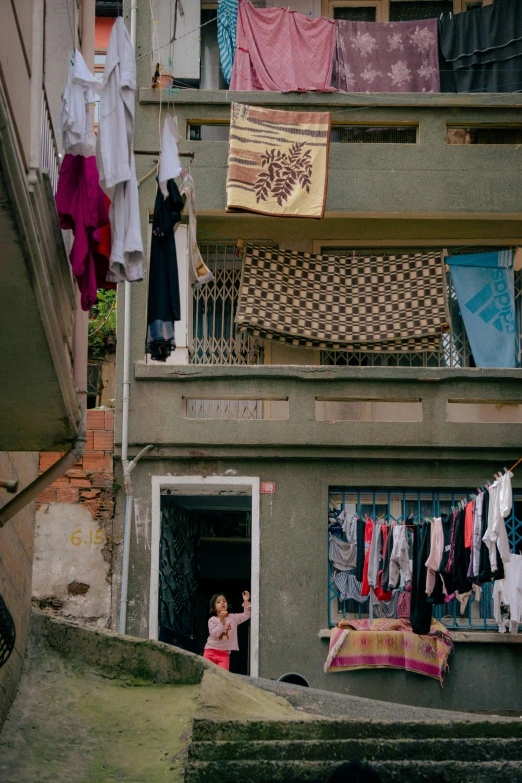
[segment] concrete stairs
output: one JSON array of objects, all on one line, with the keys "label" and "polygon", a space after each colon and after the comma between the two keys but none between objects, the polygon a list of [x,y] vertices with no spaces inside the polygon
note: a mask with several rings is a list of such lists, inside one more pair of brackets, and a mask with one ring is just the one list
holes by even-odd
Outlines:
[{"label": "concrete stairs", "polygon": [[370,762],[380,774],[384,783],[395,781],[402,783],[513,783],[522,781],[522,721],[501,719],[429,721],[322,720],[312,721],[220,721],[195,718],[185,777],[186,783],[271,783],[282,781],[286,783],[319,783],[327,780],[332,771],[342,762],[356,758]]}]

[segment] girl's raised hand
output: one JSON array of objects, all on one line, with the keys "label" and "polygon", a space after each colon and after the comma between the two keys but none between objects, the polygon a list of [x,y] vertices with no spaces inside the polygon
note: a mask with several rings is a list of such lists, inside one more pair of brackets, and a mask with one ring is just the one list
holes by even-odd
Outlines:
[{"label": "girl's raised hand", "polygon": [[226,619],[228,615],[228,611],[224,610],[220,612],[218,616],[221,622],[224,624]]},{"label": "girl's raised hand", "polygon": [[249,603],[250,599],[250,593],[247,591],[243,591],[242,593],[242,597],[244,602]]}]

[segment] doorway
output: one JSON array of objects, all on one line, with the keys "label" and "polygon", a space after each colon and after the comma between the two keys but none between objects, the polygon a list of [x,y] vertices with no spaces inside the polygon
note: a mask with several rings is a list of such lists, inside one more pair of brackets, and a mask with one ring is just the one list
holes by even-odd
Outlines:
[{"label": "doorway", "polygon": [[[216,495],[194,495],[170,494],[170,489],[163,489],[160,498],[160,512],[161,522],[159,548],[158,639],[198,654],[202,654],[208,635],[209,603],[213,594],[223,591],[233,612],[242,613],[242,591],[251,589],[252,540],[252,496]],[[230,672],[242,674],[250,674],[250,621],[238,626],[239,651],[231,653]]]}]

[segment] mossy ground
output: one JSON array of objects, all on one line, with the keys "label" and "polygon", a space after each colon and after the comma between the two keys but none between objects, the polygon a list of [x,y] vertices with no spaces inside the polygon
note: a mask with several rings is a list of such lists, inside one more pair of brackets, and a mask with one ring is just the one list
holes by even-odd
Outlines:
[{"label": "mossy ground", "polygon": [[173,783],[182,780],[184,755],[190,739],[190,729],[199,691],[199,685],[157,685],[131,678],[119,679],[92,666],[69,662],[45,646],[30,649],[18,694],[0,737],[0,780],[4,783],[139,783]]}]

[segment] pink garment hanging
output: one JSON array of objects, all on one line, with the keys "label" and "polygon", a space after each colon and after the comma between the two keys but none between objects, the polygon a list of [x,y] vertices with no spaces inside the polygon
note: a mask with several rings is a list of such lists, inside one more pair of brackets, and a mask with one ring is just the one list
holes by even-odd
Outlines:
[{"label": "pink garment hanging", "polygon": [[81,307],[86,312],[95,304],[97,297],[97,287],[105,287],[104,279],[109,265],[109,260],[100,248],[101,228],[110,222],[104,194],[100,187],[98,171],[95,156],[85,157],[78,155],[66,154],[61,165],[56,197],[56,203],[61,229],[72,229],[74,236],[74,242],[69,256],[72,268],[81,293]]},{"label": "pink garment hanging", "polygon": [[329,92],[336,90],[331,84],[335,39],[335,21],[322,18],[311,19],[302,14],[281,8],[261,9],[255,8],[249,3],[242,3],[239,7],[236,39],[236,51],[230,86],[231,91],[254,91],[299,92],[314,91]]}]

